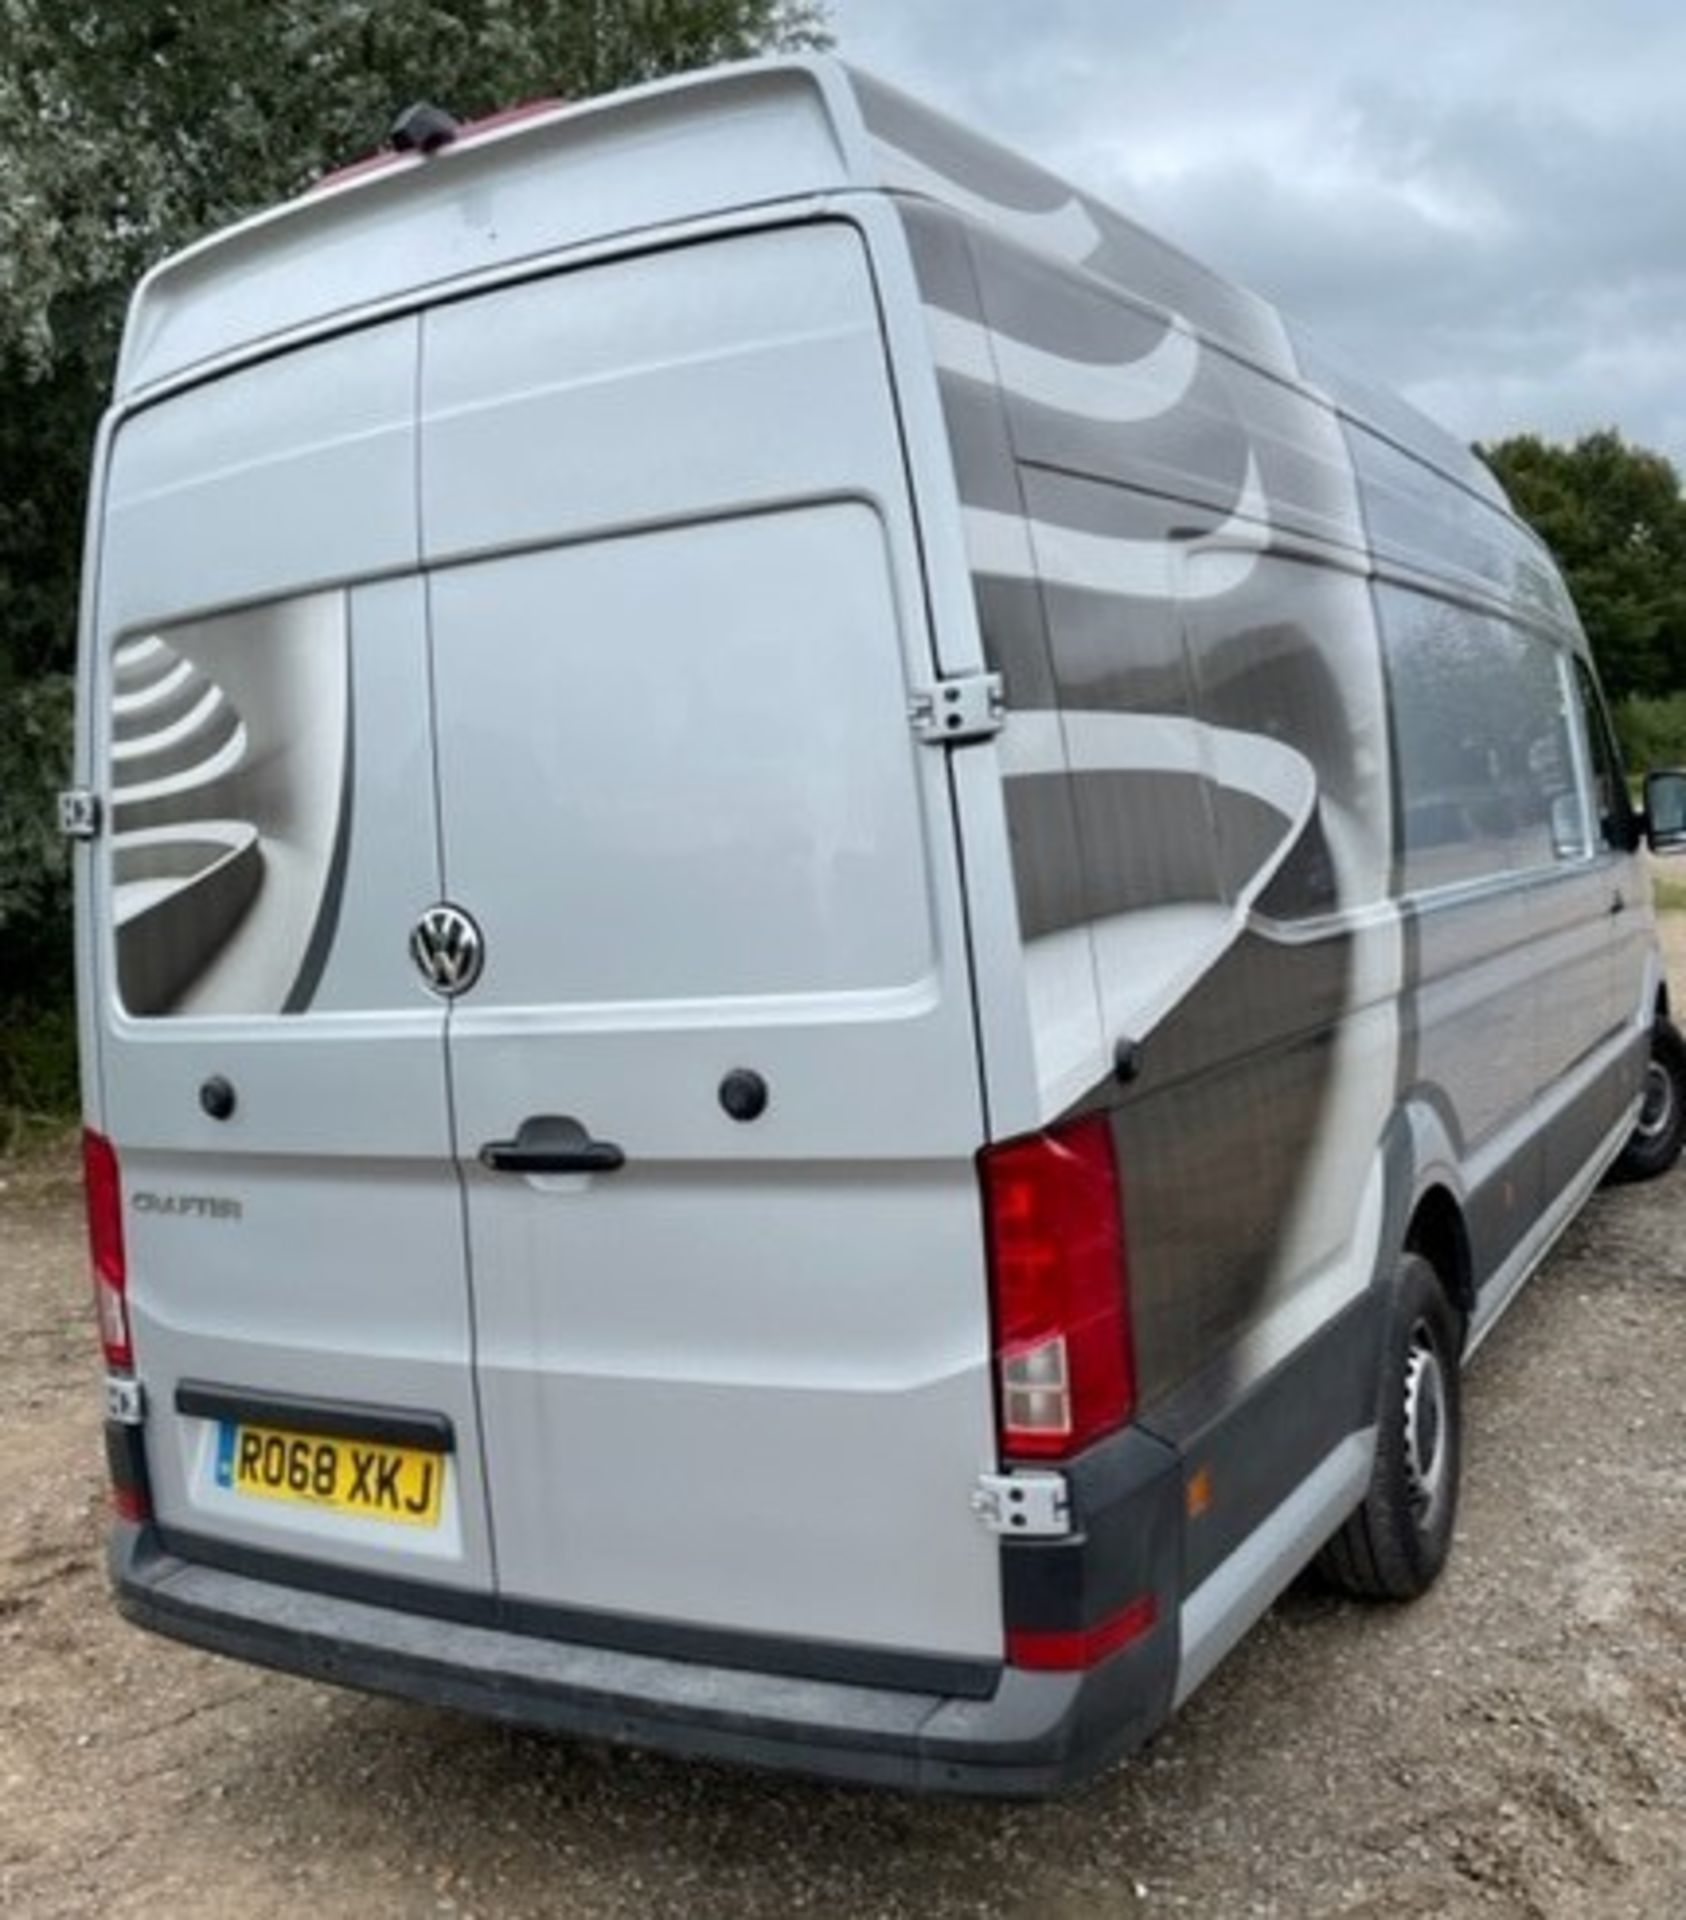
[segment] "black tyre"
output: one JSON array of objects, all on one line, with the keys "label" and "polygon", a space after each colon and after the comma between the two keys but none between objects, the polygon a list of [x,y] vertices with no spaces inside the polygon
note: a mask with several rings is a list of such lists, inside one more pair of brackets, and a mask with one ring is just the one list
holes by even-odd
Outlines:
[{"label": "black tyre", "polygon": [[1654,1178],[1673,1168],[1686,1142],[1686,1041],[1668,1018],[1659,1018],[1653,1026],[1651,1055],[1647,1065],[1642,1106],[1633,1132],[1611,1169],[1610,1178],[1615,1181],[1636,1181]]},{"label": "black tyre", "polygon": [[1439,1574],[1449,1554],[1456,1515],[1461,1465],[1460,1355],[1463,1326],[1432,1265],[1420,1255],[1408,1252],[1401,1259],[1384,1346],[1378,1408],[1376,1455],[1369,1489],[1361,1506],[1323,1549],[1318,1564],[1325,1577],[1344,1591],[1362,1598],[1408,1600],[1425,1592]]}]

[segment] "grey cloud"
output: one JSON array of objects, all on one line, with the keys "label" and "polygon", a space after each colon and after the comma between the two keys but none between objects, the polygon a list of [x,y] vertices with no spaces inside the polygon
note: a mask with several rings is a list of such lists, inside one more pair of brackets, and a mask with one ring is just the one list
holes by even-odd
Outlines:
[{"label": "grey cloud", "polygon": [[923,0],[834,0],[842,51],[1068,173],[1201,258],[1282,303],[1347,360],[1407,392],[1458,433],[1485,438],[1528,426],[1563,435],[1607,423],[1686,460],[1686,111],[1677,77],[1686,64],[1686,13],[1663,0],[1491,0],[1479,9],[1440,0],[1384,12],[1313,0],[1286,9],[1219,0],[1173,8],[1130,0]]},{"label": "grey cloud", "polygon": [[1587,126],[1559,113],[1437,105],[1373,91],[1355,104],[1352,145],[1370,164],[1343,184],[1307,187],[1288,174],[1248,172],[1234,163],[1196,169],[1152,193],[1151,221],[1192,236],[1213,262],[1301,314],[1345,354],[1404,387],[1459,431],[1487,436],[1525,425],[1566,433],[1615,419],[1635,436],[1686,451],[1667,381],[1686,386],[1686,268],[1677,209],[1686,202],[1686,146]]}]

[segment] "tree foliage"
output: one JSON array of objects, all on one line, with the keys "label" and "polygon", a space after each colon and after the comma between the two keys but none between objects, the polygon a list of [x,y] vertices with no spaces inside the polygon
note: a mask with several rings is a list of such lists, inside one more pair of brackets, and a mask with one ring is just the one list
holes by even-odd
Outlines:
[{"label": "tree foliage", "polygon": [[[65,992],[68,950],[63,863],[45,823],[68,754],[67,681],[74,641],[86,468],[131,286],[153,260],[198,236],[300,190],[323,172],[381,147],[397,111],[422,98],[469,118],[534,97],[576,98],[726,59],[824,43],[824,0],[284,0],[0,0],[0,930],[0,1018],[15,1027],[18,1005]],[[0,1029],[0,1089],[4,1089],[5,1033]]]},{"label": "tree foliage", "polygon": [[1626,766],[1635,775],[1654,768],[1686,767],[1686,690],[1661,697],[1629,696],[1615,707],[1613,717]]},{"label": "tree foliage", "polygon": [[1686,686],[1686,506],[1679,473],[1663,455],[1629,443],[1614,429],[1587,434],[1569,445],[1553,444],[1529,433],[1478,449],[1505,487],[1515,508],[1546,540],[1565,576],[1612,698],[1664,695]]}]

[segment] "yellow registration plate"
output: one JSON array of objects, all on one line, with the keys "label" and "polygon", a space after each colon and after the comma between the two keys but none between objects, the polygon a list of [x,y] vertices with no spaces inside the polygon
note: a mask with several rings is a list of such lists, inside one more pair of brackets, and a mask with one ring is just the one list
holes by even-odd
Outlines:
[{"label": "yellow registration plate", "polygon": [[219,1427],[216,1479],[219,1485],[241,1494],[313,1506],[329,1511],[426,1527],[437,1526],[441,1509],[446,1457],[441,1452],[356,1438],[317,1435],[224,1420]]}]

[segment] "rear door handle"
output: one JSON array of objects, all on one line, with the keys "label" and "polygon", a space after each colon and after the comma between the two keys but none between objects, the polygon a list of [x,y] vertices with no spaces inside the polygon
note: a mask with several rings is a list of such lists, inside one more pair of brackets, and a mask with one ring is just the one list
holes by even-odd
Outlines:
[{"label": "rear door handle", "polygon": [[609,1173],[625,1165],[625,1151],[614,1142],[592,1138],[578,1121],[570,1117],[539,1115],[524,1119],[514,1139],[487,1142],[479,1151],[478,1159],[488,1170],[519,1174]]}]

